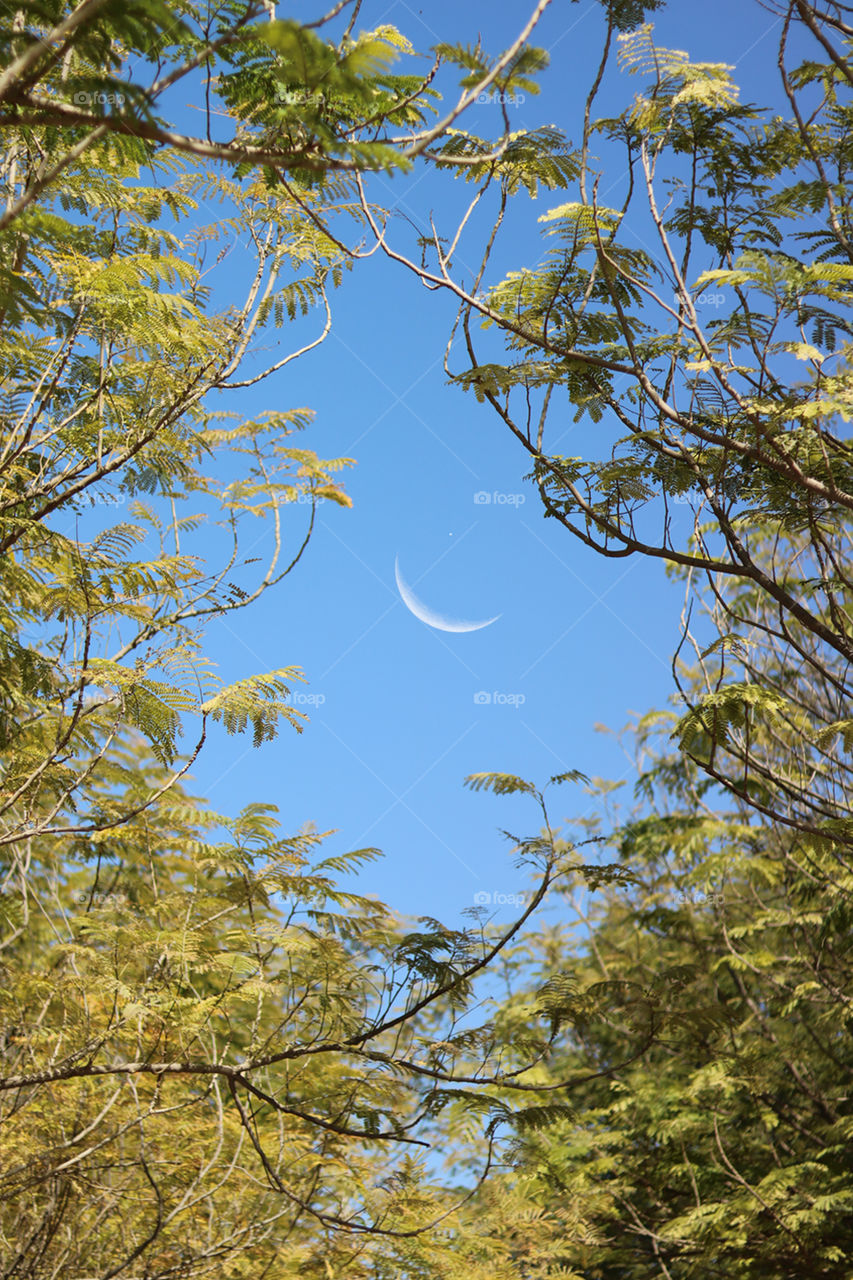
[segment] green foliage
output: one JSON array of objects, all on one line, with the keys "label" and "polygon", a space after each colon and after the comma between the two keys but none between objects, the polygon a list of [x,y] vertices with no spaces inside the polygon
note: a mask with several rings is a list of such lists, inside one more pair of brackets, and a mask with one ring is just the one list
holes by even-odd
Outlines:
[{"label": "green foliage", "polygon": [[497,156],[491,142],[461,130],[451,130],[444,144],[436,151],[436,167],[453,169],[467,181],[481,182],[486,178],[499,178],[508,195],[515,195],[522,186],[533,199],[538,195],[540,185],[548,190],[566,188],[578,172],[577,158],[572,150],[568,148],[561,133],[550,125],[534,130],[507,134]]},{"label": "green foliage", "polygon": [[[620,116],[588,121],[575,163],[576,197],[542,215],[549,246],[537,266],[512,272],[461,307],[470,363],[454,380],[493,407],[530,456],[546,516],[604,556],[651,556],[689,574],[695,598],[707,574],[714,580],[704,625],[689,640],[707,655],[705,690],[694,693],[677,729],[679,741],[714,781],[818,840],[829,834],[846,842],[850,812],[837,781],[839,764],[832,726],[846,717],[853,643],[850,625],[849,528],[853,489],[847,424],[851,417],[850,305],[853,276],[853,229],[849,202],[851,84],[842,27],[805,5],[803,20],[823,30],[834,57],[788,69],[787,25],[778,54],[792,113],[788,120],[740,103],[730,68],[656,46],[649,25],[619,37],[618,63],[647,86]],[[569,457],[548,451],[549,422],[562,423],[566,398],[578,419],[594,422],[605,449],[596,456]],[[593,181],[593,145],[624,151],[629,176],[622,203],[603,207]],[[479,311],[483,328],[502,333],[512,359],[479,361],[471,321]],[[783,769],[767,760],[782,735],[793,743]],[[643,215],[654,232],[637,247],[636,219]],[[817,106],[799,102],[819,82],[825,91]],[[788,668],[800,658],[810,674],[793,681]]]},{"label": "green foliage", "polygon": [[[698,800],[701,772],[687,758],[669,755],[655,717],[639,733],[638,748],[652,771],[641,775],[637,793],[656,797],[651,815],[645,802],[613,832],[612,841],[634,883],[605,886],[582,915],[583,933],[574,938],[565,924],[528,937],[515,953],[510,982],[519,983],[535,967],[545,979],[527,998],[515,995],[516,1010],[540,1008],[550,1016],[555,1041],[536,1078],[542,1089],[568,1084],[574,1115],[542,1117],[529,1131],[519,1126],[514,1163],[531,1203],[581,1221],[569,1238],[554,1225],[549,1240],[566,1269],[581,1274],[684,1277],[719,1273],[752,1279],[797,1274],[807,1265],[823,1277],[846,1277],[853,1240],[848,1152],[850,1133],[850,953],[847,945],[853,877],[840,845],[816,842],[780,823],[768,823],[745,801],[714,813]],[[602,1017],[602,993],[620,991],[625,1002],[618,1017]],[[641,1058],[631,1059],[635,1036],[645,1022],[655,1031]],[[777,768],[786,769],[786,744],[777,741]],[[705,681],[700,667],[689,678],[699,692]]]},{"label": "green foliage", "polygon": [[[136,1256],[154,1271],[179,1263],[189,1275],[242,1275],[246,1259],[280,1277],[347,1268],[356,1231],[364,1270],[424,1265],[426,1275],[454,1274],[466,1259],[486,1276],[500,1245],[483,1240],[478,1215],[466,1209],[472,1190],[454,1190],[439,1175],[428,1148],[470,1138],[468,1156],[481,1183],[500,1130],[527,1133],[574,1114],[560,1101],[514,1104],[513,1092],[525,1087],[504,1071],[508,1053],[519,1054],[523,1040],[500,1015],[475,1028],[467,1015],[483,998],[477,984],[512,936],[481,925],[455,932],[428,918],[407,929],[378,901],[341,887],[336,879],[377,855],[372,849],[324,859],[321,835],[309,829],[290,837],[280,831],[274,806],[253,804],[232,821],[187,793],[156,756],[131,739],[98,769],[104,801],[117,788],[153,797],[114,825],[57,841],[48,834],[31,838],[26,863],[12,858],[4,877],[0,914],[4,923],[0,1023],[7,1030],[0,1047],[0,1239],[31,1271],[44,1260],[73,1274],[130,1271]],[[542,996],[539,1027],[526,1037],[533,1069],[555,1007]],[[565,846],[551,840],[540,893],[569,865]],[[434,1229],[452,1215],[452,1236]]]},{"label": "green foliage", "polygon": [[[637,806],[618,813],[608,839],[618,866],[578,867],[591,896],[566,883],[568,917],[519,941],[505,965],[508,994],[500,1018],[526,1056],[543,1012],[552,1030],[534,1068],[519,1077],[572,1102],[570,1114],[535,1107],[517,1126],[509,1188],[529,1205],[529,1223],[512,1241],[520,1267],[534,1245],[552,1268],[532,1275],[765,1280],[804,1274],[849,1280],[853,1241],[853,1187],[850,1176],[853,973],[849,941],[853,896],[850,725],[853,584],[850,577],[851,284],[853,265],[850,32],[840,15],[803,4],[786,13],[776,54],[791,112],[787,119],[740,103],[730,68],[657,47],[647,26],[620,40],[619,62],[647,85],[621,116],[590,122],[582,142],[576,196],[544,216],[550,249],[536,267],[513,272],[461,306],[470,364],[455,380],[493,407],[532,459],[545,514],[602,555],[658,558],[685,582],[689,608],[673,668],[678,688],[671,710],[650,713],[636,726]],[[564,430],[566,400],[603,442],[599,456],[562,457],[547,448],[551,418]],[[630,179],[618,208],[598,204],[591,146],[623,148]],[[504,335],[509,357],[479,360],[470,320],[479,312],[483,327]],[[815,42],[813,59],[788,66],[797,21]],[[480,785],[513,791],[518,780],[485,774]],[[500,1208],[483,1196],[483,1210],[499,1221]]]},{"label": "green foliage", "polygon": [[[850,508],[851,77],[842,19],[801,4],[797,15],[825,38],[814,58],[788,69],[784,31],[779,52],[789,120],[741,104],[728,68],[655,47],[650,27],[632,30],[654,4],[605,3],[623,67],[647,86],[617,118],[585,121],[578,151],[551,127],[512,132],[505,97],[534,91],[546,55],[519,42],[499,58],[445,41],[436,52],[467,94],[503,95],[503,135],[494,142],[431,120],[438,100],[431,79],[396,71],[412,49],[392,27],[327,39],[325,24],[272,19],[265,5],[77,5],[28,0],[0,21],[4,212],[1,218],[0,689],[0,1240],[10,1277],[407,1277],[478,1280],[565,1276],[850,1280],[851,920]],[[323,339],[330,323],[329,297],[354,261],[341,226],[381,233],[356,174],[405,170],[418,158],[476,182],[471,210],[495,186],[501,223],[511,195],[557,189],[571,196],[541,218],[548,249],[538,265],[486,283],[493,236],[470,289],[456,283],[436,232],[437,275],[409,265],[458,293],[470,365],[456,380],[497,411],[530,456],[546,514],[605,555],[652,555],[686,575],[694,610],[676,662],[678,704],[639,723],[637,803],[606,834],[588,817],[558,836],[545,797],[566,781],[606,795],[610,787],[571,769],[541,787],[509,773],[471,774],[470,789],[533,799],[542,829],[510,840],[535,880],[522,918],[501,932],[475,907],[470,929],[403,921],[344,882],[375,850],[324,859],[318,831],[281,832],[274,807],[257,802],[232,819],[192,795],[183,780],[213,721],[264,744],[282,722],[302,727],[289,699],[297,665],[223,682],[204,653],[205,625],[248,606],[301,561],[319,501],[350,505],[338,477],[351,459],[322,459],[292,438],[312,420],[301,407],[246,418],[220,413],[214,394],[251,385]],[[198,82],[221,111],[207,136],[181,137],[163,116],[167,88]],[[599,460],[550,452],[547,422],[568,403],[605,440]],[[217,311],[216,254],[239,241],[252,245],[244,297]],[[605,209],[593,178],[592,144],[625,149],[631,186]],[[319,316],[315,338],[267,366],[250,365],[262,340]],[[631,219],[638,198],[658,240],[638,249]],[[554,924],[522,932],[545,898],[562,908]],[[243,552],[243,531],[267,529],[265,561]],[[493,348],[480,363],[470,322],[478,314]],[[581,861],[586,844],[605,844],[613,860]]]},{"label": "green foliage", "polygon": [[532,783],[511,775],[495,773],[480,773],[468,777],[465,782],[473,791],[485,790],[493,791],[496,795],[501,795],[519,793],[536,794],[536,790]]},{"label": "green foliage", "polygon": [[[494,1122],[530,1127],[538,1112],[507,1107],[498,1096],[506,1044],[500,1025],[469,1026],[491,969],[519,926],[449,930],[433,919],[407,924],[345,882],[376,850],[323,858],[317,831],[281,832],[274,807],[258,802],[231,818],[188,791],[185,778],[213,723],[266,744],[283,724],[302,729],[290,697],[300,666],[222,679],[205,652],[205,631],[277,587],[303,556],[320,502],[351,506],[339,478],[352,459],[323,459],[294,439],[313,419],[308,408],[281,408],[251,417],[222,409],[217,395],[256,384],[319,344],[330,330],[332,294],[358,256],[345,242],[384,215],[363,196],[362,173],[406,171],[419,155],[448,168],[450,134],[432,124],[439,95],[427,77],[397,70],[414,51],[392,26],[329,38],[337,11],[311,24],[270,18],[268,4],[227,2],[209,13],[189,4],[26,1],[1,17],[0,304],[0,577],[0,1269],[10,1277],[205,1277],[492,1276],[506,1257],[467,1208],[473,1189],[441,1176],[430,1148],[472,1134],[466,1182],[481,1185],[489,1170]],[[508,190],[566,181],[573,171],[553,130],[515,136],[506,128],[497,165]],[[522,844],[540,871],[531,911],[568,865],[567,849],[549,833]],[[493,84],[533,92],[544,55],[516,41]],[[207,108],[201,131],[187,136],[166,117],[181,87]],[[246,292],[223,303],[220,265],[229,253]],[[293,348],[263,361],[297,325]]]}]

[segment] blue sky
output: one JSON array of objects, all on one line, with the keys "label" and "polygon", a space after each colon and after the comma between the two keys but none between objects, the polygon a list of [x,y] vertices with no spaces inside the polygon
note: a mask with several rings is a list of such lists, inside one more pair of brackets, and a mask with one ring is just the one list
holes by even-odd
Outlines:
[{"label": "blue sky", "polygon": [[[478,893],[511,894],[526,888],[525,873],[514,868],[499,827],[530,835],[538,819],[530,803],[464,791],[464,775],[481,770],[513,771],[539,783],[568,768],[633,784],[633,766],[614,735],[596,731],[597,724],[617,731],[635,714],[664,704],[672,690],[670,656],[678,635],[681,592],[655,563],[601,560],[543,517],[526,474],[527,460],[492,411],[447,382],[441,362],[454,311],[451,298],[430,293],[402,269],[376,257],[357,266],[334,298],[334,330],[324,346],[228,405],[249,415],[267,408],[312,407],[317,419],[301,441],[325,457],[352,455],[358,464],[345,478],[353,510],[324,506],[310,549],[296,571],[249,612],[212,626],[208,642],[226,680],[293,663],[303,668],[309,683],[298,688],[297,705],[312,717],[301,736],[286,727],[275,742],[255,751],[247,740],[217,733],[193,770],[196,789],[227,813],[255,799],[278,804],[285,829],[336,828],[329,852],[375,844],[386,856],[363,874],[359,885],[408,914],[437,916],[454,925]],[[658,43],[687,49],[695,59],[735,63],[745,99],[776,102],[774,16],[755,2],[703,5],[689,0],[655,16]],[[540,94],[514,107],[515,128],[554,123],[576,140],[589,80],[604,30],[597,3],[553,3],[534,39],[552,53]],[[497,53],[525,22],[527,3],[367,3],[359,25],[395,24],[420,49],[442,40],[469,42],[481,34],[486,48]],[[448,223],[464,192],[459,182],[418,173],[409,179],[375,179],[371,197],[422,225],[431,213]],[[520,196],[498,262],[501,269],[533,264],[543,252],[537,217],[569,195],[545,192],[536,202]],[[465,634],[438,633],[409,613],[393,579],[396,556],[405,578],[430,609],[460,619],[500,618],[487,628]],[[554,794],[552,818],[569,820],[593,811],[597,803],[575,786]],[[573,426],[567,411],[559,452],[600,449],[593,428]],[[632,98],[636,84],[614,73],[604,88],[600,110],[618,110]],[[494,106],[483,106],[466,127],[488,131]],[[293,507],[291,539],[300,537],[307,509]]]}]

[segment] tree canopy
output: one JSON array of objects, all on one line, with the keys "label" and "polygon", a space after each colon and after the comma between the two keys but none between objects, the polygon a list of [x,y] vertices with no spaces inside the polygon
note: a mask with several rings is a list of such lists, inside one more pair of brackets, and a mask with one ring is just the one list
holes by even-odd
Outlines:
[{"label": "tree canopy", "polygon": [[[849,1276],[853,1216],[849,1165],[851,1049],[850,571],[851,224],[850,219],[851,28],[847,6],[781,5],[777,62],[786,115],[743,102],[728,66],[693,61],[682,51],[659,48],[646,25],[616,41],[619,63],[643,85],[623,114],[596,121],[591,109],[614,43],[609,32],[578,155],[575,197],[542,217],[551,245],[540,263],[484,288],[488,259],[473,285],[444,281],[459,293],[469,365],[453,379],[492,407],[531,460],[545,516],[603,556],[659,558],[685,583],[685,607],[673,661],[674,707],[645,717],[635,732],[641,768],[635,811],[618,818],[607,837],[638,884],[602,890],[579,938],[562,928],[531,939],[518,955],[518,979],[533,962],[564,1026],[560,1050],[537,1072],[540,1083],[621,1058],[637,1022],[653,1026],[652,1044],[641,1059],[570,1093],[573,1115],[517,1142],[517,1170],[544,1215],[530,1233],[560,1261],[553,1274],[611,1276]],[[608,209],[599,202],[596,149],[622,148],[627,170],[622,203]],[[595,425],[599,455],[565,458],[547,447],[570,415]],[[591,994],[621,984],[630,1015],[601,1017]],[[476,317],[505,336],[508,358],[481,358]],[[524,987],[509,1008],[525,1010]]]},{"label": "tree canopy", "polygon": [[[350,504],[339,478],[350,459],[323,460],[295,439],[312,415],[302,407],[238,417],[216,395],[252,386],[314,348],[330,332],[330,295],[357,258],[340,239],[340,226],[364,224],[362,174],[425,162],[472,96],[543,64],[525,42],[538,10],[501,57],[440,49],[437,59],[463,66],[463,92],[445,120],[427,124],[437,100],[430,79],[391,72],[411,46],[391,27],[353,35],[355,12],[333,40],[321,31],[345,6],[312,25],[274,19],[267,5],[228,5],[210,19],[191,6],[25,5],[5,20],[0,120],[4,133],[2,405],[0,672],[2,993],[0,997],[0,1249],[4,1277],[375,1274],[432,1250],[440,1268],[451,1252],[441,1225],[449,1217],[464,1231],[464,1207],[489,1169],[488,1155],[467,1185],[448,1184],[423,1160],[452,1111],[491,1115],[487,1084],[502,1072],[500,1041],[465,1024],[476,983],[520,928],[450,930],[431,920],[412,927],[375,899],[341,889],[338,880],[376,854],[372,848],[324,859],[317,831],[281,832],[274,807],[259,800],[237,815],[220,814],[185,784],[212,721],[263,745],[284,725],[302,728],[291,694],[301,675],[297,663],[224,685],[204,648],[210,622],[238,614],[280,583],[305,555],[319,502]],[[173,89],[201,86],[207,129],[192,137],[165,116]],[[541,879],[525,915],[534,912],[566,858],[554,842],[528,854]],[[314,335],[262,364],[261,343],[304,318]],[[220,261],[239,245],[245,293],[224,297]],[[266,562],[250,554],[245,531],[260,521],[272,526]]]},{"label": "tree canopy", "polygon": [[[464,111],[482,92],[533,89],[548,56],[529,42],[549,0],[538,3],[503,54],[439,43],[428,74],[399,71],[414,50],[391,26],[358,32],[358,2],[299,23],[262,4],[39,3],[0,18],[2,165],[0,546],[0,1273],[4,1280],[284,1276],[772,1278],[803,1274],[848,1280],[853,1249],[851,988],[850,601],[851,208],[850,10],[791,1],[780,9],[779,77],[786,113],[742,102],[730,68],[657,47],[646,4],[605,2],[606,40],[573,148],[555,125],[483,139],[465,129]],[[235,816],[195,795],[187,776],[213,721],[261,745],[303,721],[291,698],[304,658],[229,685],[218,677],[204,643],[212,620],[241,614],[304,560],[318,503],[350,504],[341,477],[351,458],[323,459],[297,442],[309,408],[236,416],[217,396],[257,384],[324,341],[343,275],[375,251],[458,297],[467,365],[448,369],[454,388],[487,403],[526,453],[546,517],[601,555],[662,560],[686,587],[672,707],[648,713],[633,730],[641,774],[632,804],[558,829],[552,796],[595,786],[577,769],[539,785],[506,773],[472,773],[470,787],[528,800],[539,830],[510,840],[534,882],[521,917],[501,930],[476,911],[467,929],[411,920],[340,882],[377,855],[372,847],[325,857],[318,830],[286,831],[262,797]],[[475,185],[458,230],[405,250],[368,180],[420,164]],[[491,280],[490,267],[510,199],[545,189],[567,197],[542,217],[549,247],[538,265]],[[618,115],[595,119],[595,100],[614,60],[642,87]],[[548,441],[570,414],[598,431],[596,457],[552,453]],[[470,279],[456,273],[457,250],[493,197],[496,211]],[[618,155],[628,163],[621,203],[599,203],[600,169]],[[239,244],[245,291],[226,298],[220,263]],[[271,529],[269,559],[256,561],[245,535],[261,521]],[[204,106],[198,131],[174,107],[190,85]],[[439,96],[439,71],[462,82],[450,107]]]}]

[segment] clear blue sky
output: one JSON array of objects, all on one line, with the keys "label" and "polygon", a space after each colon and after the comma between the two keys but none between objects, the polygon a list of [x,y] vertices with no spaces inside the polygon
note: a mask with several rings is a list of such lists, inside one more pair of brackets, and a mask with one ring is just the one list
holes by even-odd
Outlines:
[{"label": "clear blue sky", "polygon": [[[265,408],[311,406],[318,417],[303,441],[324,457],[353,455],[359,464],[346,478],[354,509],[322,508],[315,537],[300,567],[258,606],[211,630],[210,645],[227,679],[283,665],[301,665],[310,683],[298,691],[318,699],[302,736],[285,727],[277,741],[255,751],[247,740],[217,734],[193,772],[196,788],[220,810],[233,812],[252,799],[275,802],[289,831],[307,822],[338,830],[329,851],[375,844],[387,855],[364,874],[359,886],[412,915],[435,915],[454,925],[478,892],[510,894],[526,887],[525,874],[514,869],[499,826],[528,834],[538,825],[532,807],[463,790],[464,775],[486,769],[518,773],[537,781],[571,768],[633,784],[633,768],[615,740],[594,730],[597,723],[618,729],[635,713],[664,704],[671,691],[670,657],[677,635],[681,595],[655,563],[601,560],[541,516],[521,451],[489,409],[447,383],[440,363],[453,312],[452,300],[428,292],[401,269],[377,258],[357,268],[334,298],[334,331],[324,346],[230,405],[250,414]],[[756,2],[680,0],[655,17],[658,43],[687,49],[696,60],[734,62],[745,99],[762,102],[779,100],[774,75],[776,18]],[[556,0],[534,38],[552,53],[542,92],[513,108],[518,129],[553,122],[574,139],[603,30],[598,3]],[[472,42],[481,34],[486,48],[497,53],[525,22],[528,2],[365,2],[360,26],[394,23],[421,50],[441,40]],[[371,196],[421,222],[459,204],[461,183],[418,175],[412,180],[375,180]],[[536,217],[568,196],[546,192],[536,203],[520,196],[500,266],[531,265],[542,251]],[[396,556],[404,575],[426,605],[440,613],[472,620],[501,615],[492,626],[466,634],[439,634],[406,611],[394,583]],[[554,818],[571,818],[590,809],[591,800],[574,787],[554,795]],[[601,108],[620,109],[636,92],[633,80],[612,75]],[[487,131],[493,106],[484,106],[467,126]],[[560,452],[577,452],[568,413]],[[292,538],[302,529],[306,508],[293,507]],[[315,16],[314,6],[298,5],[293,16]]]}]

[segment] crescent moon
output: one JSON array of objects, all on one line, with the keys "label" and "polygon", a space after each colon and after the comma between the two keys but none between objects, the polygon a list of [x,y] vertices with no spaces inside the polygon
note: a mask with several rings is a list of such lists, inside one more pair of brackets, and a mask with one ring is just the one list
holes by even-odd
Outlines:
[{"label": "crescent moon", "polygon": [[395,580],[402,600],[411,613],[426,625],[445,632],[458,633],[473,632],[484,628],[497,621],[501,615],[482,621],[472,621],[456,620],[442,616],[430,608],[416,596],[401,575],[399,568],[399,557],[395,561]]}]

